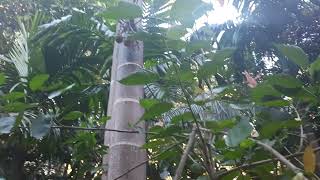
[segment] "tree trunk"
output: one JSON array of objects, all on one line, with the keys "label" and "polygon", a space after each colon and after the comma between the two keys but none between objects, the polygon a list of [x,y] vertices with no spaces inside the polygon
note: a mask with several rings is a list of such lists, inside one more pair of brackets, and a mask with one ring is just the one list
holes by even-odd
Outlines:
[{"label": "tree trunk", "polygon": [[[121,130],[133,130],[130,126],[138,122],[143,113],[143,109],[139,104],[139,99],[143,98],[144,94],[143,86],[126,86],[119,83],[118,81],[127,76],[135,72],[143,66],[143,42],[124,40],[121,42],[115,42],[114,46],[112,70],[110,90],[108,106],[108,114],[111,118],[106,125],[106,128]],[[147,159],[146,152],[141,147],[145,142],[145,134],[143,133],[136,134],[119,132],[105,132],[105,145],[109,147],[108,154],[104,156],[103,163],[106,171],[101,179],[108,180],[114,180],[121,176],[120,180],[142,180],[146,179],[146,165],[142,165],[129,172],[127,172],[137,165],[143,162]],[[124,27],[128,23],[120,23],[117,28],[117,34],[123,33],[123,29],[130,29]],[[135,127],[143,131],[145,130],[145,124],[142,122]],[[143,1],[140,0],[137,2],[140,6]]]}]

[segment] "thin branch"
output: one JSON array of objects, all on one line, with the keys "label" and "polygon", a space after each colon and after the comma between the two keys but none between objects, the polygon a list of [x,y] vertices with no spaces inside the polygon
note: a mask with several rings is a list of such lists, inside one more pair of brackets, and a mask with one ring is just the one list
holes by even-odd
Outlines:
[{"label": "thin branch", "polygon": [[[235,171],[237,171],[243,169],[247,169],[258,166],[264,164],[279,160],[280,159],[274,158],[270,158],[272,159],[267,159],[251,163],[245,164],[242,165],[231,169],[227,171],[225,170],[218,172],[218,176],[221,177],[231,173]],[[285,156],[283,156],[287,159],[295,158],[296,157],[301,156],[305,153],[303,152],[300,152]],[[314,148],[314,152],[320,151],[320,147],[319,147],[315,149]]]},{"label": "thin branch", "polygon": [[302,171],[293,164],[284,156],[277,151],[269,145],[258,140],[252,139],[254,141],[259,145],[263,147],[265,149],[271,153],[284,164],[290,169],[297,174],[298,173]]},{"label": "thin branch", "polygon": [[[301,151],[303,147],[304,137],[303,125],[300,125],[300,142],[297,152],[300,152]],[[293,104],[292,107],[294,110],[296,114],[297,118],[295,118],[299,121],[303,121],[302,120],[299,113],[297,109]]]},{"label": "thin branch", "polygon": [[181,177],[181,175],[187,160],[189,152],[190,152],[194,144],[195,140],[196,126],[194,126],[191,133],[190,134],[188,142],[185,150],[181,158],[177,169],[176,170],[174,178],[174,180],[179,180]]}]

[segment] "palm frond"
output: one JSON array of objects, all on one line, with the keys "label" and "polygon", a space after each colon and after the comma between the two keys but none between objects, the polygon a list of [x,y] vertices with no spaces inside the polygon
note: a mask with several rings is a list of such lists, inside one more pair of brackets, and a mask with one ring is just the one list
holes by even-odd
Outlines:
[{"label": "palm frond", "polygon": [[0,60],[7,61],[5,62],[13,63],[20,77],[22,82],[26,82],[27,81],[26,77],[28,77],[29,73],[29,65],[28,67],[29,59],[28,39],[28,34],[23,23],[19,21],[20,29],[20,31],[16,33],[16,39],[14,43],[12,48],[7,56],[1,55],[0,56]]}]

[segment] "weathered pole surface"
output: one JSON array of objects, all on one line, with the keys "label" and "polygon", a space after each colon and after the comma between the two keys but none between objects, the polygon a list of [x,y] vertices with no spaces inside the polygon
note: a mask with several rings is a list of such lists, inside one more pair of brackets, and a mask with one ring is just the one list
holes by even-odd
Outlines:
[{"label": "weathered pole surface", "polygon": [[[112,68],[110,89],[108,107],[108,114],[112,118],[106,123],[106,128],[121,130],[132,130],[131,125],[136,124],[144,113],[143,109],[139,104],[139,99],[143,98],[144,92],[143,86],[126,86],[119,83],[118,81],[142,68],[143,66],[143,43],[140,41],[123,39],[123,40],[114,43],[113,59]],[[140,148],[145,142],[145,133],[139,133],[135,134],[119,132],[105,132],[105,145],[109,147],[108,154],[104,156],[103,161],[105,172],[102,178],[104,180],[113,180],[121,176],[120,180],[146,180],[146,165],[142,165],[129,172],[128,171],[140,163],[146,160],[146,151]],[[131,29],[125,26],[137,26],[138,20],[133,21],[119,23],[117,27],[117,34],[124,34],[126,30]],[[134,127],[144,131],[145,129],[145,125],[142,121]],[[142,5],[142,0],[127,0],[130,2]]]}]

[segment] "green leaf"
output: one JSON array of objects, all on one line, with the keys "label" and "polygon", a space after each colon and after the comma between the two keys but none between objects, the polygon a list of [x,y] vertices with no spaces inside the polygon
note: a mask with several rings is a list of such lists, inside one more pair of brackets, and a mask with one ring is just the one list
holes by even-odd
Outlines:
[{"label": "green leaf", "polygon": [[237,146],[250,135],[253,129],[253,128],[248,119],[242,119],[236,126],[229,130],[228,129],[227,135],[225,141],[226,139],[226,144],[231,147],[235,147]]},{"label": "green leaf", "polygon": [[0,73],[0,85],[3,85],[5,83],[6,79],[6,78],[4,73]]},{"label": "green leaf", "polygon": [[176,0],[172,6],[171,10],[170,11],[170,16],[172,19],[180,21],[183,25],[190,27],[192,26],[195,20],[202,16],[206,12],[211,9],[208,7],[212,7],[209,4],[205,3],[200,0],[187,0],[189,1],[183,0]]},{"label": "green leaf", "polygon": [[151,83],[156,81],[159,80],[159,76],[155,73],[148,71],[147,71],[141,70],[143,71],[138,71],[134,73],[133,73],[126,77],[120,80],[119,82],[125,85],[142,85]]},{"label": "green leaf", "polygon": [[291,120],[287,120],[289,121],[285,121],[281,122],[277,121],[268,122],[264,124],[263,124],[262,128],[260,132],[261,137],[264,138],[269,138],[276,134],[279,131],[285,128],[289,128],[288,129],[292,128],[296,128],[300,126],[301,125],[301,121]]},{"label": "green leaf", "polygon": [[111,7],[107,9],[107,10],[100,14],[103,17],[107,19],[116,19],[114,20],[123,19],[133,19],[139,17],[141,17],[143,13],[141,8],[137,5],[136,4],[124,1],[120,1],[117,6]]},{"label": "green leaf", "polygon": [[16,100],[22,98],[26,97],[25,96],[25,93],[21,92],[10,92],[10,93],[5,95],[5,96],[2,97],[7,100],[13,100],[11,101]]},{"label": "green leaf", "polygon": [[139,102],[142,107],[146,109],[149,109],[156,104],[161,103],[156,99],[141,99]]},{"label": "green leaf", "polygon": [[166,142],[162,139],[155,139],[155,140],[145,143],[143,146],[144,149],[157,149],[162,146],[164,146],[162,145]]},{"label": "green leaf", "polygon": [[45,82],[48,80],[49,76],[48,74],[40,74],[35,76],[34,76],[29,83],[29,86],[32,91],[35,91],[41,89]]},{"label": "green leaf", "polygon": [[50,130],[51,126],[51,121],[52,117],[48,115],[40,115],[39,117],[31,120],[31,126],[30,128],[31,132],[31,136],[37,139],[41,139],[46,135],[47,135]]},{"label": "green leaf", "polygon": [[230,58],[233,54],[235,50],[234,48],[225,48],[227,49],[220,50],[215,53],[211,54],[208,55],[211,60],[212,61],[205,62],[200,68],[198,72],[198,74],[202,77],[206,77],[217,73],[223,69],[225,64],[227,63],[228,58]]},{"label": "green leaf", "polygon": [[4,110],[8,112],[20,112],[30,108],[36,107],[38,105],[36,104],[27,104],[20,102],[12,102],[14,103],[10,103],[4,106]]},{"label": "green leaf", "polygon": [[274,76],[269,76],[267,79],[268,83],[269,83],[274,86],[280,86],[286,88],[299,88],[303,86],[302,82],[298,79],[288,75],[272,75]]},{"label": "green leaf", "polygon": [[307,68],[309,63],[307,54],[303,51],[300,47],[292,45],[277,44],[275,45],[278,50],[290,60],[304,69],[306,69]]},{"label": "green leaf", "polygon": [[251,96],[253,101],[260,105],[268,106],[273,107],[279,107],[286,106],[290,104],[290,102],[285,100],[281,97],[282,95],[279,91],[275,90],[273,86],[269,83],[264,83],[260,84],[255,88],[252,91]]},{"label": "green leaf", "polygon": [[225,48],[221,50],[219,50],[214,53],[209,54],[208,57],[214,61],[220,61],[218,62],[224,61],[228,58],[230,58],[234,53],[236,49],[234,48]]},{"label": "green leaf", "polygon": [[78,111],[74,111],[70,112],[63,117],[63,119],[68,120],[74,120],[79,118],[84,114],[82,112]]},{"label": "green leaf", "polygon": [[13,117],[9,116],[10,117],[1,117],[0,120],[0,134],[6,134],[10,133],[11,130],[14,126],[16,119],[17,118]]},{"label": "green leaf", "polygon": [[173,104],[172,103],[162,102],[160,103],[158,103],[154,105],[148,109],[146,111],[142,117],[142,119],[151,119],[161,115],[166,112],[170,110],[173,106]]},{"label": "green leaf", "polygon": [[170,39],[178,40],[182,38],[187,32],[186,28],[184,26],[180,25],[175,25],[177,26],[170,27],[167,32],[167,37]]},{"label": "green leaf", "polygon": [[226,128],[230,128],[234,126],[235,124],[236,126],[236,120],[234,119],[225,119],[227,120],[211,121],[206,121],[206,127],[210,129],[214,132],[218,132],[224,130]]},{"label": "green leaf", "polygon": [[171,121],[172,124],[176,124],[182,121],[185,122],[191,121],[193,120],[193,116],[191,112],[186,112],[184,113],[173,117]]},{"label": "green leaf", "polygon": [[320,73],[320,56],[318,56],[318,57],[310,66],[309,70],[310,74],[313,79],[317,79],[319,77]]}]

